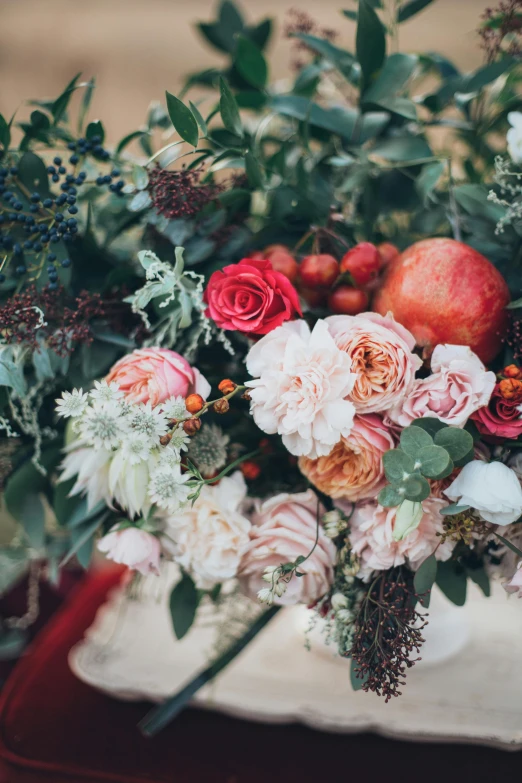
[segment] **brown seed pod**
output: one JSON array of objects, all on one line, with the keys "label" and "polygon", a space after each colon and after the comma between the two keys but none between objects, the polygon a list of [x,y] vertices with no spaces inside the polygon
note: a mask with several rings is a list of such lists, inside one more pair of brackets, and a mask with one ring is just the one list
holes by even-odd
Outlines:
[{"label": "brown seed pod", "polygon": [[228,400],[223,398],[216,401],[213,406],[214,411],[219,414],[223,414],[227,413],[230,407]]},{"label": "brown seed pod", "polygon": [[200,418],[192,418],[187,420],[183,424],[183,429],[190,437],[198,432],[202,425]]}]

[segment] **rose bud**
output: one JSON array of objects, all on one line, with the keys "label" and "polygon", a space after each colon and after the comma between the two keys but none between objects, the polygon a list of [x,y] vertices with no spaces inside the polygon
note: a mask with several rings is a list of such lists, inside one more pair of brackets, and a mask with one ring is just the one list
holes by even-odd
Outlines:
[{"label": "rose bud", "polygon": [[202,425],[200,418],[192,418],[187,420],[183,424],[183,428],[187,435],[192,436],[198,432]]},{"label": "rose bud", "polygon": [[214,411],[219,414],[223,414],[227,413],[230,407],[228,400],[223,398],[216,401],[213,406]]},{"label": "rose bud", "polygon": [[257,463],[253,461],[248,460],[240,464],[240,469],[244,477],[248,480],[255,480],[259,476],[261,472],[261,468]]},{"label": "rose bud", "polygon": [[218,386],[219,391],[224,395],[232,393],[236,388],[237,384],[230,379],[223,379]]},{"label": "rose bud", "polygon": [[204,406],[205,402],[202,396],[198,394],[194,393],[188,396],[185,401],[185,405],[188,412],[192,414],[198,413]]}]

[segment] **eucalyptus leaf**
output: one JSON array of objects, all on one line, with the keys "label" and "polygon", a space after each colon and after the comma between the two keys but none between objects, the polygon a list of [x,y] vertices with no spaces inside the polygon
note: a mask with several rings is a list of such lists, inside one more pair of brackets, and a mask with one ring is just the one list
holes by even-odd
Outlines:
[{"label": "eucalyptus leaf", "polygon": [[207,136],[208,131],[207,124],[196,105],[189,101],[189,106],[204,137]]},{"label": "eucalyptus leaf", "polygon": [[5,593],[24,576],[28,569],[29,565],[29,561],[27,551],[22,547],[8,547],[4,548],[0,548],[0,596]]},{"label": "eucalyptus leaf", "polygon": [[490,597],[491,593],[491,589],[490,580],[484,566],[477,568],[473,568],[467,567],[467,573],[468,577],[478,586],[486,597]]},{"label": "eucalyptus leaf", "polygon": [[449,454],[452,460],[456,461],[465,457],[469,452],[473,450],[474,443],[471,434],[465,430],[455,427],[446,427],[435,434],[434,440],[436,445],[445,449]]},{"label": "eucalyptus leaf", "polygon": [[426,140],[420,136],[401,136],[403,137],[390,138],[379,142],[371,149],[371,154],[383,158],[387,160],[399,162],[404,161],[423,160],[432,156],[432,152]]},{"label": "eucalyptus leaf", "polygon": [[400,437],[400,446],[403,451],[410,456],[415,459],[419,451],[423,448],[428,447],[433,445],[433,440],[429,433],[419,427],[410,427],[412,426],[404,428]]},{"label": "eucalyptus leaf", "polygon": [[182,639],[189,631],[195,619],[200,600],[200,594],[196,588],[194,583],[190,576],[184,574],[181,580],[176,584],[171,593],[169,602],[171,618],[175,634],[178,639]]},{"label": "eucalyptus leaf", "polygon": [[440,430],[444,429],[446,425],[444,424],[438,419],[434,417],[427,417],[423,418],[415,419],[410,426],[415,426],[419,427],[423,429],[427,432],[433,437]]},{"label": "eucalyptus leaf", "polygon": [[462,567],[454,560],[439,562],[437,570],[436,584],[451,602],[458,606],[462,606],[465,604],[467,591],[467,580],[466,573]]},{"label": "eucalyptus leaf", "polygon": [[356,55],[362,71],[363,81],[363,91],[371,82],[373,76],[381,67],[385,58],[386,46],[385,29],[369,0],[359,0],[357,20],[356,41]]},{"label": "eucalyptus leaf", "polygon": [[258,161],[250,151],[245,154],[245,168],[247,177],[250,185],[255,189],[263,188],[264,183],[263,174]]},{"label": "eucalyptus leaf", "polygon": [[434,478],[446,470],[450,463],[450,457],[447,451],[442,447],[437,445],[433,445],[422,448],[418,453],[416,463],[420,465],[420,469],[423,475],[429,478]]},{"label": "eucalyptus leaf", "polygon": [[368,676],[358,677],[355,669],[356,665],[353,659],[351,659],[350,668],[350,680],[353,691],[358,691],[362,689]]},{"label": "eucalyptus leaf", "polygon": [[400,505],[404,498],[404,495],[399,494],[396,489],[392,485],[388,485],[381,490],[378,496],[378,503],[384,507],[395,507]]},{"label": "eucalyptus leaf", "polygon": [[459,504],[455,503],[447,506],[440,510],[440,514],[445,516],[449,516],[460,513],[467,510],[471,508],[469,505],[463,504]]},{"label": "eucalyptus leaf", "polygon": [[433,0],[410,0],[400,5],[397,15],[397,21],[401,23],[406,21],[421,11],[433,2]]},{"label": "eucalyptus leaf", "polygon": [[419,474],[413,473],[400,484],[400,489],[405,491],[404,492],[403,498],[419,503],[426,499],[430,494],[430,486],[427,480]]},{"label": "eucalyptus leaf", "polygon": [[431,590],[436,580],[438,567],[438,564],[434,554],[432,554],[421,563],[414,576],[414,588],[421,601],[422,605],[427,608],[429,606]]},{"label": "eucalyptus leaf", "polygon": [[400,449],[393,449],[384,453],[383,458],[383,464],[386,476],[392,483],[402,482],[407,477],[415,471],[415,465],[413,459]]},{"label": "eucalyptus leaf", "polygon": [[379,103],[382,99],[388,99],[404,89],[408,81],[412,76],[419,59],[414,55],[399,53],[394,53],[387,58],[377,78],[364,94],[364,102]]}]

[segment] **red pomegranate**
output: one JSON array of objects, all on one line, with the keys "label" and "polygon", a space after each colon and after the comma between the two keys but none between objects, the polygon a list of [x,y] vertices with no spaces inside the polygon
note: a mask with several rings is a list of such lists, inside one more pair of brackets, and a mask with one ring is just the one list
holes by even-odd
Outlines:
[{"label": "red pomegranate", "polygon": [[388,269],[382,286],[375,295],[373,309],[384,316],[390,310],[396,319],[412,332],[418,344],[424,347],[424,353],[427,357],[438,343],[467,345],[486,363],[492,360],[500,350],[502,336],[506,328],[508,316],[505,308],[510,299],[507,284],[495,267],[480,253],[463,243],[447,238],[434,238],[418,242],[406,250]]}]

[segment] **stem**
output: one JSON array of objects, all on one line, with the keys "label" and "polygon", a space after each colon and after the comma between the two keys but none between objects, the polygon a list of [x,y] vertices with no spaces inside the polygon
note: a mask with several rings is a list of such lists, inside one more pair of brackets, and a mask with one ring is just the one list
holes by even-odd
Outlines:
[{"label": "stem", "polygon": [[203,479],[200,483],[207,484],[212,484],[218,481],[225,476],[238,465],[245,461],[257,456],[262,452],[258,449],[253,451],[236,459],[215,477],[207,479]]},{"label": "stem", "polygon": [[184,709],[195,694],[206,684],[212,680],[238,656],[243,650],[270,621],[281,607],[276,606],[269,609],[256,619],[241,638],[236,641],[224,654],[206,668],[200,672],[172,697],[159,706],[151,710],[142,720],[139,724],[139,728],[144,735],[148,737],[154,736],[169,723]]},{"label": "stem", "polygon": [[449,181],[449,198],[450,206],[453,217],[451,221],[452,228],[455,240],[461,242],[462,238],[460,226],[460,221],[458,209],[454,193],[454,181],[452,173],[452,165],[451,158],[447,158]]}]

